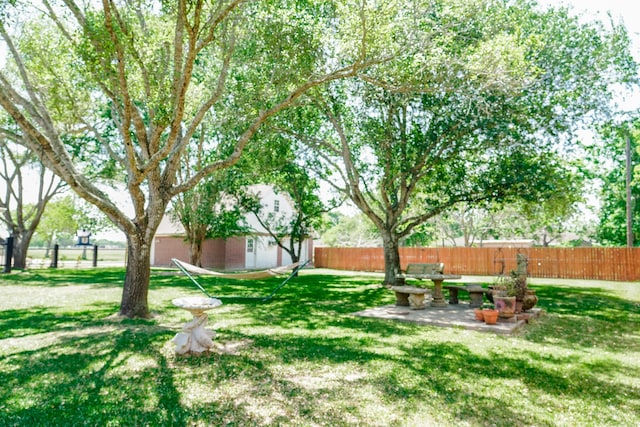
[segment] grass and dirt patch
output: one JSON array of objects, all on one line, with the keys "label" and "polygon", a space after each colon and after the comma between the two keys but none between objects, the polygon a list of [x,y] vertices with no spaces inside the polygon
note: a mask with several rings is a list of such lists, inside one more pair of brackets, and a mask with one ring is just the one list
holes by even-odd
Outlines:
[{"label": "grass and dirt patch", "polygon": [[[216,329],[215,350],[199,357],[176,357],[171,340],[191,315],[171,304],[172,299],[184,296],[203,296],[184,275],[152,275],[149,302],[155,318],[148,320],[125,320],[112,316],[118,309],[124,272],[123,268],[82,270],[41,270],[0,275],[0,425],[51,426],[85,425],[118,426],[184,426],[188,425],[273,426],[640,426],[640,286],[604,283],[596,287],[547,284],[532,284],[547,315],[511,337],[459,329],[425,326],[352,316],[353,312],[395,302],[393,293],[381,287],[379,278],[362,274],[343,275],[306,269],[268,302],[227,299],[222,306],[209,311],[209,329]],[[265,295],[280,282],[278,278],[253,282],[199,278],[209,292],[218,295]]]}]

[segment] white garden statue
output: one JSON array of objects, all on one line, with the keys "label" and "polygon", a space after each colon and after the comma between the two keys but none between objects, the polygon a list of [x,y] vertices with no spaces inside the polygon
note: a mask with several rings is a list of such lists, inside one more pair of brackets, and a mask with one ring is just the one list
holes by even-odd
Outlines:
[{"label": "white garden statue", "polygon": [[181,355],[192,354],[200,354],[210,349],[213,345],[213,339],[215,336],[215,331],[204,329],[207,323],[208,317],[205,311],[219,306],[223,303],[216,298],[191,297],[173,299],[172,303],[176,306],[184,309],[192,313],[193,319],[183,326],[183,331],[178,333],[172,340],[176,345],[176,353]]}]

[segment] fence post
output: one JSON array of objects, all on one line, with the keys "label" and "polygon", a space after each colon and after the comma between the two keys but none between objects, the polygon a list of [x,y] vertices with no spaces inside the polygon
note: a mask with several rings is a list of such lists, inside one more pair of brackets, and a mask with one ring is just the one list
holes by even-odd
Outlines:
[{"label": "fence post", "polygon": [[13,253],[13,242],[14,238],[12,236],[8,237],[6,241],[5,254],[5,260],[3,272],[5,273],[9,273],[11,272]]},{"label": "fence post", "polygon": [[53,250],[52,258],[50,268],[58,268],[58,261],[59,249],[59,245],[57,244],[55,244]]},{"label": "fence post", "polygon": [[98,245],[94,245],[93,248],[93,267],[97,267],[98,251]]}]

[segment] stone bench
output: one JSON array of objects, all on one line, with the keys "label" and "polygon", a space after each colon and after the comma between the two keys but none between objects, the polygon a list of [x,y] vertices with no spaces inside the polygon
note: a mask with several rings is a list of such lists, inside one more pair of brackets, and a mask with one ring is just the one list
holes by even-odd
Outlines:
[{"label": "stone bench", "polygon": [[426,306],[425,298],[427,294],[431,294],[431,290],[412,286],[392,286],[391,289],[395,292],[396,298],[396,306],[410,306],[410,308],[415,310],[420,309],[424,309]]},{"label": "stone bench", "polygon": [[400,273],[397,277],[406,278],[412,278],[421,279],[428,275],[438,274],[442,274],[444,269],[444,263],[409,263],[405,271]]},{"label": "stone bench", "polygon": [[458,304],[458,291],[464,291],[469,293],[470,302],[469,306],[474,308],[482,306],[483,302],[483,296],[490,293],[490,290],[486,288],[483,288],[479,285],[470,284],[466,285],[447,285],[442,288],[449,290],[449,304]]}]

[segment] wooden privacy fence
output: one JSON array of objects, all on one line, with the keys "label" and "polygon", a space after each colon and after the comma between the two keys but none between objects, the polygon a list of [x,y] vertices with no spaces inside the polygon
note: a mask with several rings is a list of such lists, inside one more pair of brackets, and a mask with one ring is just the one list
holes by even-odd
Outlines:
[{"label": "wooden privacy fence", "polygon": [[[619,281],[640,281],[640,248],[483,248],[453,247],[451,248],[400,248],[401,269],[406,268],[407,264],[418,262],[426,263],[441,262],[445,264],[445,273],[465,275],[478,275],[489,276],[510,272],[516,268],[516,255],[521,252],[529,257],[528,272],[529,277],[606,280]],[[314,265],[319,268],[361,271],[384,271],[383,248],[340,248],[316,247],[314,255]]]}]

